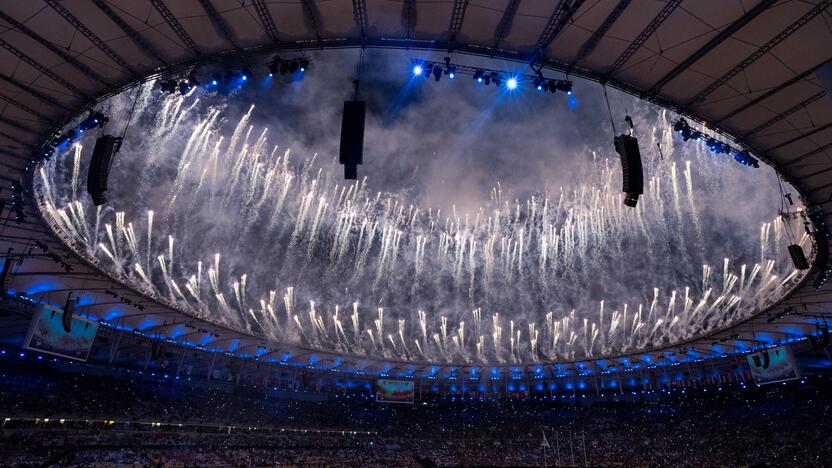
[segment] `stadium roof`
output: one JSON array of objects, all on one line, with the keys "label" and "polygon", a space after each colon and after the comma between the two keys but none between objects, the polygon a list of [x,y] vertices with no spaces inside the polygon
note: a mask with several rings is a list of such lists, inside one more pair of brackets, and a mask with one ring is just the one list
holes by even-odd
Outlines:
[{"label": "stadium roof", "polygon": [[[204,63],[253,60],[286,50],[361,47],[428,49],[514,60],[603,82],[678,111],[718,131],[731,135],[758,157],[771,163],[802,192],[807,205],[823,205],[832,200],[832,103],[822,82],[832,83],[832,1],[777,0],[661,1],[649,0],[451,0],[430,2],[377,0],[151,0],[143,3],[130,0],[0,0],[0,162],[4,186],[22,176],[30,154],[50,133],[103,98],[150,77],[181,72]],[[266,357],[286,354],[288,349],[252,336],[195,319],[117,283],[78,258],[52,234],[33,206],[27,207],[33,221],[18,227],[7,224],[2,235],[2,247],[25,253],[33,239],[41,239],[73,269],[69,272],[47,256],[28,258],[16,271],[12,286],[28,294],[55,295],[51,302],[62,302],[67,290],[84,289],[86,311],[111,323],[227,351],[255,355],[265,345]],[[648,353],[654,356],[708,356],[809,333],[830,299],[807,283],[783,303],[748,322],[690,343]],[[790,315],[770,323],[769,318],[794,305]],[[323,356],[293,348],[293,356]]]}]

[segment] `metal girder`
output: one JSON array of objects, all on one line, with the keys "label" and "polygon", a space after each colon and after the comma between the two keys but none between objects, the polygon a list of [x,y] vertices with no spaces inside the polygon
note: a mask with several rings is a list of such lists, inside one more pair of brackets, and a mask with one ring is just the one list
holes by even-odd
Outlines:
[{"label": "metal girder", "polygon": [[828,144],[821,146],[816,149],[803,154],[792,160],[785,163],[784,165],[788,166],[804,160],[814,155],[825,151],[832,148],[832,143],[828,143]]},{"label": "metal girder", "polygon": [[590,37],[581,47],[572,62],[572,65],[574,65],[587,56],[592,53],[602,38],[624,11],[631,2],[631,0],[620,0],[617,4],[601,24]]},{"label": "metal girder", "polygon": [[452,46],[456,41],[456,36],[461,29],[463,23],[469,0],[454,0],[452,14],[449,25],[449,44]]},{"label": "metal girder", "polygon": [[238,48],[235,42],[234,37],[229,26],[228,25],[225,20],[219,12],[213,5],[210,0],[198,0],[201,6],[208,16],[210,21],[216,30],[229,42],[236,48]]},{"label": "metal girder", "polygon": [[800,134],[784,142],[780,143],[775,146],[768,148],[767,151],[772,151],[783,147],[793,143],[807,138],[827,129],[832,128],[832,122],[823,125],[815,128],[808,132]]},{"label": "metal girder", "polygon": [[826,62],[823,62],[812,67],[784,82],[774,87],[731,112],[721,118],[714,123],[720,123],[735,116],[740,113],[756,105],[762,101],[799,82],[807,78],[815,72],[819,67],[823,66]]},{"label": "metal girder", "polygon": [[279,42],[279,35],[272,17],[264,0],[253,0],[254,7],[259,19],[268,35],[271,37],[274,42]]},{"label": "metal girder", "polygon": [[685,106],[689,106],[702,100],[728,81],[753,63],[818,15],[828,8],[832,4],[832,0],[824,0],[808,12],[774,37],[747,57],[741,62],[705,88],[690,100]]},{"label": "metal girder", "polygon": [[353,10],[353,15],[354,21],[356,25],[359,29],[361,34],[362,39],[366,37],[366,30],[368,26],[368,19],[366,7],[366,0],[352,0]]},{"label": "metal girder", "polygon": [[414,32],[416,17],[416,5],[415,0],[404,0],[403,2],[401,23],[404,31],[406,40],[411,40]]},{"label": "metal girder", "polygon": [[43,114],[25,105],[18,102],[17,101],[2,94],[0,94],[0,100],[8,103],[26,112],[35,116],[51,125],[56,123]]},{"label": "metal girder", "polygon": [[832,171],[832,166],[830,166],[825,168],[802,176],[801,175],[801,179],[805,179],[804,180],[824,174],[829,172]]},{"label": "metal girder", "polygon": [[72,109],[69,108],[58,102],[53,98],[37,90],[26,84],[22,83],[11,77],[9,77],[3,74],[0,74],[0,79],[35,97],[40,100],[52,106],[60,108],[67,112],[72,112]]},{"label": "metal girder", "polygon": [[11,25],[11,26],[25,34],[58,56],[85,75],[107,86],[112,86],[101,77],[101,76],[86,65],[82,63],[62,49],[56,46],[39,35],[23,24],[18,22],[4,12],[0,11],[0,17]]},{"label": "metal girder", "polygon": [[317,40],[321,42],[321,21],[320,14],[313,0],[302,0],[303,10],[305,15],[308,20]]},{"label": "metal girder", "polygon": [[0,46],[6,49],[25,62],[53,80],[82,97],[84,100],[88,101],[91,99],[86,94],[63,78],[57,75],[50,70],[33,59],[9,43],[0,38]]},{"label": "metal girder", "polygon": [[28,148],[32,146],[28,143],[23,141],[15,137],[4,132],[0,131],[0,137],[1,137],[6,140],[16,143],[26,148]]},{"label": "metal girder", "polygon": [[0,123],[2,123],[21,131],[25,132],[39,135],[41,132],[30,127],[19,123],[15,121],[0,115]]},{"label": "metal girder", "polygon": [[128,71],[133,75],[137,77],[141,76],[133,67],[94,33],[82,23],[57,0],[43,0],[50,6],[77,30],[83,34],[86,38],[101,50],[112,60],[120,66]]},{"label": "metal girder", "polygon": [[128,24],[113,10],[109,6],[104,0],[92,0],[95,5],[111,19],[143,52],[165,65],[168,63],[155,48],[137,31]]},{"label": "metal girder", "polygon": [[544,56],[546,51],[557,36],[563,31],[574,14],[580,7],[585,0],[561,0],[557,7],[550,17],[536,44],[535,49],[530,62],[534,63],[538,61],[539,57]]},{"label": "metal girder", "polygon": [[644,43],[650,37],[656,32],[661,25],[675,10],[681,4],[682,0],[669,0],[658,14],[630,44],[607,71],[604,78],[607,78],[626,63]]},{"label": "metal girder", "polygon": [[742,135],[739,139],[745,139],[754,134],[776,123],[785,119],[792,114],[805,108],[812,103],[827,95],[824,90],[814,95],[784,111],[776,116],[762,123],[748,132]]},{"label": "metal girder", "polygon": [[186,47],[190,48],[199,58],[202,54],[195,43],[166,5],[162,0],[150,0],[151,3],[160,14],[164,20]]},{"label": "metal girder", "polygon": [[739,18],[717,34],[703,46],[681,62],[651,87],[649,93],[659,93],[663,87],[707,54],[725,41],[779,0],[762,0],[753,7],[753,8],[742,15]]},{"label": "metal girder", "polygon": [[501,41],[505,39],[509,34],[521,0],[509,0],[509,1],[499,23],[498,24],[494,34],[494,44],[492,47],[492,51],[497,49],[499,46]]}]

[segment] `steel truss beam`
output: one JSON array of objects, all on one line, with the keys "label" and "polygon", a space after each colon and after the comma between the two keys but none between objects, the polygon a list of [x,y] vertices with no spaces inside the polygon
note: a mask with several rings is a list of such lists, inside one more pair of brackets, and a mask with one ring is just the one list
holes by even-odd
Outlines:
[{"label": "steel truss beam", "polygon": [[742,135],[739,139],[745,139],[754,134],[772,125],[785,119],[796,112],[805,108],[812,103],[820,99],[826,95],[825,91],[821,91],[814,95],[784,111],[776,116],[762,123],[748,132]]},{"label": "steel truss beam", "polygon": [[112,86],[107,82],[96,72],[69,54],[64,50],[55,46],[52,42],[48,41],[23,24],[17,21],[5,13],[0,10],[0,17],[15,28],[28,36],[49,50],[88,77],[106,86]]},{"label": "steel truss beam", "polygon": [[85,101],[89,101],[91,99],[86,94],[63,78],[57,75],[50,70],[33,59],[9,43],[0,38],[0,45],[31,66],[61,85],[82,97]]},{"label": "steel truss beam", "polygon": [[415,27],[416,15],[416,5],[415,0],[403,0],[402,15],[401,21],[406,40],[412,40]]},{"label": "steel truss beam", "polygon": [[273,42],[279,42],[279,35],[272,17],[264,0],[253,0],[254,7],[259,19],[268,35],[272,38]]},{"label": "steel truss beam", "polygon": [[72,112],[72,109],[69,108],[58,102],[53,98],[39,91],[24,83],[18,81],[12,77],[7,76],[3,74],[0,74],[0,79],[8,83],[50,105],[62,109],[67,112]]},{"label": "steel truss beam", "polygon": [[56,123],[50,119],[46,116],[38,111],[27,106],[17,101],[2,94],[0,94],[0,100],[8,103],[28,113],[37,117],[42,120],[51,125]]},{"label": "steel truss beam", "polygon": [[128,71],[136,77],[141,75],[125,60],[94,33],[82,23],[57,0],[43,0],[50,6],[77,30],[101,50],[112,60],[124,69]]},{"label": "steel truss beam", "polygon": [[137,31],[127,23],[103,0],[92,0],[98,8],[108,16],[144,53],[155,59],[164,65],[167,65],[167,62],[155,48]]},{"label": "steel truss beam", "polygon": [[607,71],[603,80],[604,82],[616,71],[629,61],[629,60],[644,43],[649,38],[656,32],[661,25],[675,10],[681,4],[682,0],[669,0],[658,14],[630,44]]},{"label": "steel truss beam", "polygon": [[693,65],[703,57],[733,35],[774,4],[778,0],[762,0],[730,25],[721,31],[703,46],[675,67],[651,87],[649,92],[654,93],[659,93],[664,86]]},{"label": "steel truss beam", "polygon": [[225,20],[219,12],[213,5],[210,0],[198,0],[201,6],[208,16],[210,21],[214,27],[222,36],[226,40],[234,47],[238,48],[230,28]]},{"label": "steel truss beam", "polygon": [[[780,143],[775,146],[768,148],[768,151],[773,151],[777,149],[781,148],[793,143],[810,137],[818,133],[827,129],[832,128],[832,122],[831,122],[824,125],[817,127],[805,133],[803,133],[784,142]],[[789,163],[784,163],[789,166],[791,163],[790,161]]]},{"label": "steel truss beam", "polygon": [[359,30],[361,34],[362,39],[365,39],[367,37],[366,32],[368,25],[368,19],[366,7],[366,0],[352,0],[353,10],[353,15],[354,21]]},{"label": "steel truss beam", "polygon": [[33,129],[33,128],[15,121],[11,119],[4,117],[0,114],[0,123],[2,123],[21,131],[28,133],[39,135],[41,131]]},{"label": "steel truss beam", "polygon": [[162,0],[149,0],[162,17],[164,20],[186,47],[192,50],[197,57],[201,57],[203,55],[193,40]]},{"label": "steel truss beam", "polygon": [[548,20],[536,44],[530,63],[534,63],[538,62],[540,58],[546,55],[546,51],[554,40],[565,28],[575,13],[583,4],[584,0],[561,0],[557,7]]},{"label": "steel truss beam", "polygon": [[316,38],[319,42],[322,40],[321,29],[321,20],[319,11],[313,0],[302,0],[303,10],[308,21]]},{"label": "steel truss beam", "polygon": [[803,16],[786,28],[765,44],[752,53],[736,66],[724,74],[701,91],[685,105],[689,106],[703,100],[709,95],[732,78],[745,69],[803,26],[825,10],[832,4],[832,0],[823,0]]},{"label": "steel truss beam", "polygon": [[521,0],[509,0],[509,1],[499,23],[498,24],[494,34],[494,44],[492,47],[492,51],[494,51],[498,48],[500,44],[509,34]]},{"label": "steel truss beam", "polygon": [[812,67],[784,82],[774,87],[719,119],[716,123],[720,123],[733,117],[758,104],[764,100],[797,83],[807,78],[815,72],[819,68],[827,62],[823,62]]},{"label": "steel truss beam", "polygon": [[15,137],[4,132],[0,131],[0,137],[17,144],[25,148],[31,148],[30,144]]},{"label": "steel truss beam", "polygon": [[603,37],[626,9],[631,2],[631,0],[619,0],[619,1],[614,8],[585,43],[581,47],[572,62],[573,66],[581,60],[592,53],[600,41]]},{"label": "steel truss beam", "polygon": [[452,14],[449,25],[449,44],[451,48],[456,41],[456,37],[462,27],[469,0],[454,0]]}]

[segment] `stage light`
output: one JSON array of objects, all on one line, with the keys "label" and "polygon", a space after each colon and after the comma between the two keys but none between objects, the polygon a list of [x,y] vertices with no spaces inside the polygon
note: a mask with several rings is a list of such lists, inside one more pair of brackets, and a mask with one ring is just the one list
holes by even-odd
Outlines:
[{"label": "stage light", "polygon": [[498,74],[498,73],[493,71],[490,75],[490,79],[495,85],[500,86],[501,82],[501,80]]},{"label": "stage light", "polygon": [[513,90],[517,89],[518,85],[518,81],[516,77],[510,77],[506,82],[506,86],[508,90]]},{"label": "stage light", "polygon": [[300,60],[299,58],[300,69],[301,71],[305,71],[309,66],[310,64],[309,60],[305,58],[301,58]]},{"label": "stage light", "polygon": [[414,76],[421,76],[423,72],[423,69],[421,65],[417,65],[413,66],[412,72]]},{"label": "stage light", "polygon": [[484,72],[481,70],[476,70],[473,76],[474,80],[478,83],[482,83],[483,82]]},{"label": "stage light", "polygon": [[162,92],[165,92],[171,94],[177,91],[178,83],[174,80],[168,80],[160,83],[160,87]]},{"label": "stage light", "polygon": [[572,93],[572,83],[567,81],[558,81],[556,85],[557,90],[565,92],[569,95],[573,94]]},{"label": "stage light", "polygon": [[436,82],[440,81],[443,72],[441,68],[437,66],[433,66],[433,75]]},{"label": "stage light", "polygon": [[446,74],[448,75],[449,79],[454,79],[455,77],[456,71],[456,67],[452,65],[448,65],[446,69]]}]

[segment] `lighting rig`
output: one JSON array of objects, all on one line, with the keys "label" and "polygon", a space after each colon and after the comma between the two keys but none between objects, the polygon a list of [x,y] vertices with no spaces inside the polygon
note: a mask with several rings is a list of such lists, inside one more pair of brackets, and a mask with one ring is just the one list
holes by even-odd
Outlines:
[{"label": "lighting rig", "polygon": [[572,95],[572,82],[568,80],[550,79],[544,77],[541,73],[531,75],[452,64],[449,57],[445,57],[443,62],[415,59],[411,59],[411,73],[414,78],[428,78],[432,76],[435,81],[440,81],[443,75],[452,80],[459,76],[471,76],[476,83],[488,86],[493,84],[498,87],[502,86],[511,91],[521,88],[528,84],[532,85],[536,90],[542,93],[548,92],[552,93],[561,92]]},{"label": "lighting rig", "polygon": [[23,189],[22,185],[19,181],[14,181],[11,186],[12,194],[11,202],[10,204],[15,216],[15,223],[19,225],[23,223],[25,219]]},{"label": "lighting rig", "polygon": [[104,126],[110,120],[105,115],[97,111],[91,111],[89,115],[78,125],[62,134],[57,134],[45,144],[40,152],[36,154],[32,164],[42,159],[47,160],[51,158],[56,150],[61,151],[66,150],[71,143],[81,138],[85,131]]},{"label": "lighting rig", "polygon": [[269,72],[269,76],[272,77],[279,75],[285,75],[305,72],[311,64],[307,58],[303,57],[287,60],[283,60],[277,55],[268,66]]},{"label": "lighting rig", "polygon": [[706,145],[710,151],[717,155],[721,154],[732,155],[735,160],[742,165],[759,168],[759,161],[748,153],[746,149],[737,149],[728,144],[691,127],[684,118],[680,118],[673,123],[673,130],[681,135],[684,142],[691,140],[700,141],[705,141]]},{"label": "lighting rig", "polygon": [[[169,79],[158,82],[161,93],[173,94],[177,92],[183,96],[189,93],[194,89],[201,87],[206,91],[226,95],[253,80],[255,75],[250,67],[239,67],[212,74],[204,83],[198,78],[196,70],[192,70],[185,79]],[[305,57],[286,59],[276,56],[267,66],[267,73],[269,78],[290,75],[300,79],[310,66],[310,60]]]}]

